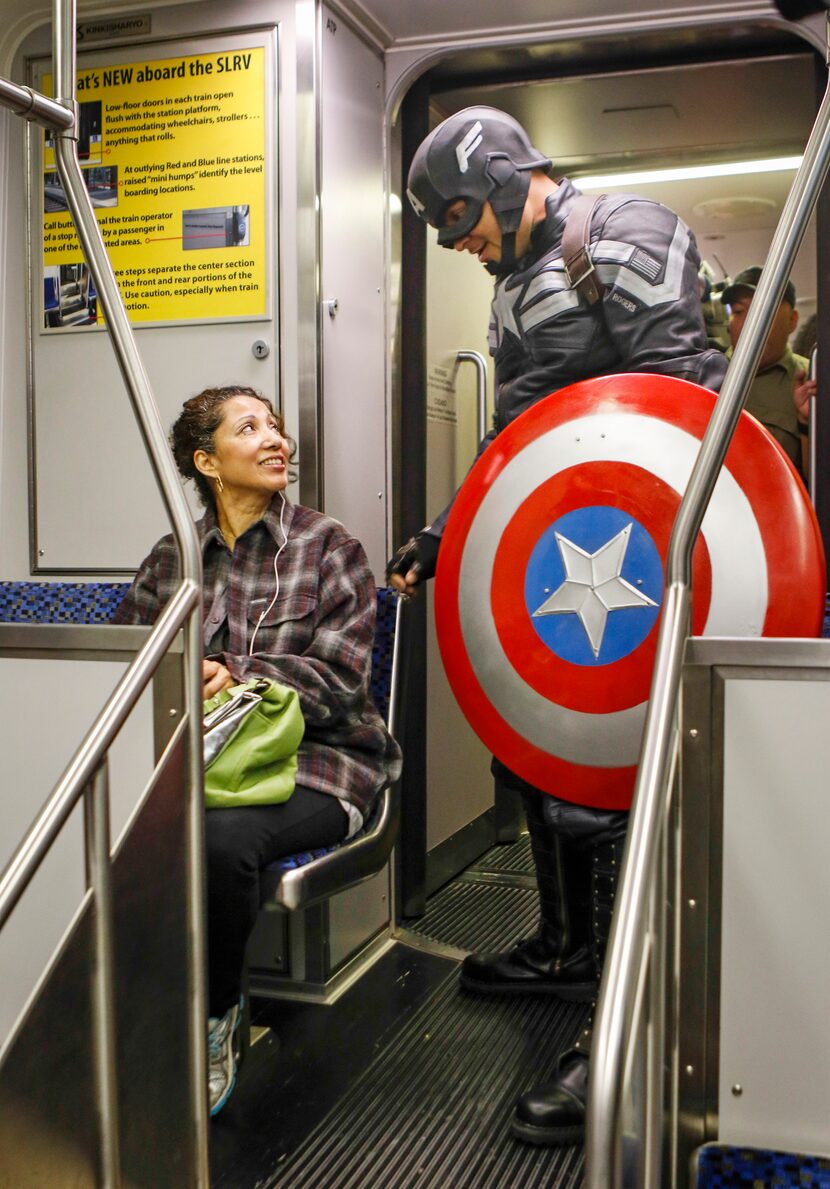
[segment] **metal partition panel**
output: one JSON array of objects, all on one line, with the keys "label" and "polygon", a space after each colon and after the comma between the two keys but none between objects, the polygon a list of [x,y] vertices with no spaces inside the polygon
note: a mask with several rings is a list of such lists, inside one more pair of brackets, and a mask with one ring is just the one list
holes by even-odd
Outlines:
[{"label": "metal partition panel", "polygon": [[296,999],[333,1003],[379,955],[391,943],[389,927],[391,892],[390,868],[388,863],[376,876],[310,908],[289,912],[277,909],[260,913],[248,944],[247,955],[251,993],[265,998]]},{"label": "metal partition panel", "polygon": [[47,991],[38,998],[0,1068],[0,1184],[9,1189],[40,1189],[44,1186],[67,1184],[90,1187],[100,1183],[98,1168],[98,1130],[91,1104],[95,1098],[89,970],[93,961],[93,918],[88,901],[66,946],[53,967]]},{"label": "metal partition panel", "polygon": [[[0,625],[0,704],[4,706],[1,734],[5,794],[0,802],[0,868],[7,863],[98,712],[149,631],[143,628]],[[0,997],[0,1051],[32,989],[84,898],[82,809],[79,805],[0,936],[0,961],[3,967],[3,993]],[[151,776],[154,760],[181,716],[181,686],[163,695],[163,680],[157,676],[153,694],[146,692],[113,746],[110,762],[112,838],[117,840],[126,827]],[[160,741],[159,749],[154,746],[154,720]],[[178,669],[180,661],[177,657],[168,663]]]},{"label": "metal partition panel", "polygon": [[830,647],[822,641],[694,641],[687,651],[683,689],[682,852],[678,906],[677,1009],[674,1019],[676,1152],[674,1174],[682,1179],[692,1149],[707,1140],[818,1153],[830,1151],[830,1043],[826,1026],[830,947],[824,943],[830,888],[825,842],[830,828],[825,776],[830,766],[830,740],[823,726],[830,716]]},{"label": "metal partition panel", "polygon": [[823,724],[830,722],[830,677],[805,682],[797,671],[723,673],[724,752],[720,1010],[719,1135],[724,1143],[830,1155],[830,1030],[827,1025],[830,1002],[830,941],[827,932],[830,886],[827,841],[830,836],[830,801],[827,794],[827,774],[830,770],[830,736]]},{"label": "metal partition panel", "polygon": [[388,864],[378,874],[371,879],[332,898],[329,904],[329,953],[332,970],[336,970],[377,934],[388,929],[390,914],[390,869]]},{"label": "metal partition panel", "polygon": [[[128,836],[116,852],[113,875],[115,951],[115,1012],[119,1076],[121,1166],[124,1184],[174,1189],[197,1182],[198,1157],[193,1148],[192,1106],[188,1093],[188,1078],[185,862],[186,829],[185,806],[186,737],[181,730],[171,745]],[[88,897],[0,1065],[0,1185],[24,1189],[63,1185],[94,1186],[103,1183],[98,1166],[98,1137],[95,1119],[91,1010],[91,942],[95,911]],[[153,877],[148,877],[148,855],[153,855]]]}]

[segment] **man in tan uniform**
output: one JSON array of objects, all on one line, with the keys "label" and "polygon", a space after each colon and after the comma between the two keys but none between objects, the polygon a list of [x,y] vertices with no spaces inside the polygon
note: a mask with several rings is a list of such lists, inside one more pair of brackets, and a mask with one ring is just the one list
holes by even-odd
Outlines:
[{"label": "man in tan uniform", "polygon": [[[775,316],[746,402],[746,410],[756,417],[779,443],[803,477],[805,473],[803,442],[806,438],[810,396],[815,394],[815,381],[807,379],[809,364],[807,359],[794,353],[789,345],[789,338],[798,325],[798,313],[795,308],[796,297],[794,285],[789,281],[783,299]],[[741,271],[722,293],[722,299],[729,309],[729,333],[733,349],[737,343],[761,275],[761,267],[755,266]]]}]

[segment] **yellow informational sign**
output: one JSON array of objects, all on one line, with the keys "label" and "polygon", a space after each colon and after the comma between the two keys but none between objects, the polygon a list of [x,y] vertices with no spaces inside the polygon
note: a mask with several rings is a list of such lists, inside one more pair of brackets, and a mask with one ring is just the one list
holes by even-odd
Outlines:
[{"label": "yellow informational sign", "polygon": [[[136,323],[259,317],[267,315],[266,214],[265,52],[262,46],[79,70],[76,95],[80,105],[78,148],[83,175],[131,320]],[[43,163],[44,328],[90,325],[103,321],[94,287],[80,249],[56,167],[52,144],[45,140]],[[51,95],[51,76],[45,76],[43,90]]]}]

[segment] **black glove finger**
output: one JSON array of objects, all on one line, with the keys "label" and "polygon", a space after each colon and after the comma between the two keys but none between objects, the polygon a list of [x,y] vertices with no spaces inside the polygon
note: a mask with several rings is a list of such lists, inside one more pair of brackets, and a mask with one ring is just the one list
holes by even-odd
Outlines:
[{"label": "black glove finger", "polygon": [[418,567],[418,545],[417,538],[412,537],[405,545],[400,548],[388,563],[386,569],[386,576],[387,582],[392,575],[398,575],[405,577],[409,571]]},{"label": "black glove finger", "polygon": [[435,536],[430,533],[422,531],[416,538],[418,547],[417,556],[418,571],[419,579],[426,580],[435,576],[440,542],[440,538]]}]

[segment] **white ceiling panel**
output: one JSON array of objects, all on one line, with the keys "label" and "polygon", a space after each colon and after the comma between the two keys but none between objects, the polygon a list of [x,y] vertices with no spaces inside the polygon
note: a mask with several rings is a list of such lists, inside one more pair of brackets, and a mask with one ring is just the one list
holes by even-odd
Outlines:
[{"label": "white ceiling panel", "polygon": [[343,0],[340,7],[362,15],[379,29],[385,30],[387,43],[397,48],[433,42],[498,38],[504,40],[578,26],[586,30],[618,21],[628,23],[633,16],[657,25],[666,25],[678,20],[689,21],[706,17],[708,13],[733,17],[739,13],[777,15],[774,3],[769,2],[701,3],[690,6],[686,0],[665,0],[661,4],[627,3],[623,0],[516,0],[510,3],[475,0],[369,0]]}]

